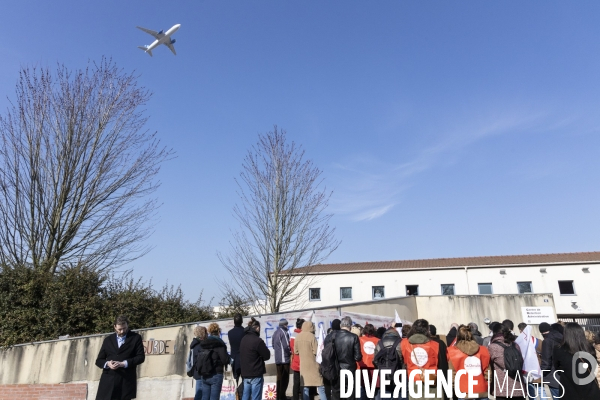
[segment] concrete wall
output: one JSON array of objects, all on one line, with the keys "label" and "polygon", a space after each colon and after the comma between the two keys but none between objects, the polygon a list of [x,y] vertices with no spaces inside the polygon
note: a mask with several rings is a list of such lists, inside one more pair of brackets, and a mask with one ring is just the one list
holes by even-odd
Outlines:
[{"label": "concrete wall", "polygon": [[[297,317],[310,318],[320,327],[327,328],[331,320],[342,315],[353,315],[359,323],[372,322],[378,326],[392,323],[396,310],[403,320],[412,321],[418,318],[425,318],[438,326],[440,334],[445,332],[452,322],[466,323],[474,320],[482,326],[484,317],[495,319],[511,318],[517,324],[520,320],[520,306],[554,306],[552,295],[534,295],[504,296],[428,296],[406,297],[320,309],[261,316],[256,317],[261,321],[261,336],[270,346],[270,338],[281,317],[285,317],[293,324]],[[87,385],[87,400],[95,398],[101,370],[95,366],[95,360],[106,334],[46,342],[20,345],[0,351],[0,385],[15,385],[80,383]],[[146,360],[138,369],[138,399],[180,400],[185,397],[193,397],[192,380],[185,375],[185,362],[195,323],[182,325],[137,330],[144,339],[147,350]],[[227,342],[226,332],[232,327],[232,320],[219,321],[224,334],[223,339]],[[266,382],[275,382],[275,376],[268,376]],[[275,369],[268,365],[268,372],[273,374]],[[208,326],[209,320],[201,323]]]}]

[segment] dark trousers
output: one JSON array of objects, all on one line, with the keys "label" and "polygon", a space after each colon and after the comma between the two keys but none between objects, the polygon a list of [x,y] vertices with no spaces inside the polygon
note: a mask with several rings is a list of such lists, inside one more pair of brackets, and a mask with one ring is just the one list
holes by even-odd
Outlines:
[{"label": "dark trousers", "polygon": [[[331,382],[331,398],[334,400],[340,400],[340,396],[341,392],[340,384],[341,382],[339,378],[336,379],[332,381]],[[360,399],[360,393],[355,393],[354,386],[350,388],[350,394],[349,398],[352,399]],[[351,370],[353,377],[354,375],[354,370]],[[346,385],[348,385],[349,381],[346,381]],[[327,389],[326,392],[327,394]]]},{"label": "dark trousers", "polygon": [[299,400],[302,396],[302,392],[303,390],[300,384],[300,372],[298,371],[293,371],[293,388],[292,399],[295,400]]},{"label": "dark trousers", "polygon": [[330,400],[333,398],[332,395],[332,382],[324,378],[323,379],[325,390],[326,395],[328,400]]},{"label": "dark trousers", "polygon": [[286,400],[286,393],[289,383],[290,367],[290,363],[286,364],[276,364],[277,372],[277,400]]},{"label": "dark trousers", "polygon": [[238,369],[233,371],[233,376],[235,380],[235,381],[238,386],[236,390],[236,399],[242,399],[243,393],[243,378],[240,382],[239,380],[241,376],[241,369]]}]

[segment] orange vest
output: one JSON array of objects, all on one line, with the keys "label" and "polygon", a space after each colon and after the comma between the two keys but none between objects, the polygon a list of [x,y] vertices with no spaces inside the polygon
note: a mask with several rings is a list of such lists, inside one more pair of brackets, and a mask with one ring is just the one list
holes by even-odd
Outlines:
[{"label": "orange vest", "polygon": [[375,354],[375,349],[379,339],[373,336],[361,336],[359,339],[360,343],[362,356],[362,360],[358,364],[358,368],[367,369],[373,369],[374,367],[373,361]]},{"label": "orange vest", "polygon": [[[421,344],[413,344],[409,343],[408,339],[403,339],[401,345],[402,354],[407,367],[407,378],[413,370],[432,370],[429,375],[433,375],[430,379],[435,382],[435,376],[438,366],[439,343],[430,340],[429,342]],[[414,380],[421,380],[422,378],[421,374],[417,374]]]},{"label": "orange vest", "polygon": [[[488,388],[484,374],[490,362],[490,355],[488,349],[481,345],[478,352],[472,356],[468,356],[456,347],[447,347],[448,358],[452,364],[453,369],[455,373],[461,370],[466,370],[472,374],[475,384],[473,389],[473,393],[482,393],[487,392]],[[461,392],[468,393],[468,374],[463,374],[459,380],[459,388]]]}]

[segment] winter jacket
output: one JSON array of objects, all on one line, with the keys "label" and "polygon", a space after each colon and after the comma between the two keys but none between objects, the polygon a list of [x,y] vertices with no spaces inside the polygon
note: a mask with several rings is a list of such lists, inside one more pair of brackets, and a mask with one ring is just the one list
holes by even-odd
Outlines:
[{"label": "winter jacket", "polygon": [[245,334],[243,326],[237,326],[228,331],[228,340],[231,347],[231,351],[230,355],[233,360],[233,371],[235,376],[239,376],[241,374],[240,353],[240,345],[241,341]]},{"label": "winter jacket", "polygon": [[[190,348],[193,352],[192,358],[194,365],[196,361],[199,351],[201,350],[200,339],[196,338],[194,338],[190,345]],[[198,380],[202,378],[200,374],[197,372],[196,368],[193,368],[193,379]]]},{"label": "winter jacket", "polygon": [[264,341],[260,337],[259,333],[249,326],[245,330],[245,334],[241,341],[240,348],[241,377],[245,378],[261,377],[266,373],[265,362],[270,359],[271,354]]},{"label": "winter jacket", "polygon": [[[396,330],[392,328],[387,330],[384,334],[381,339],[377,344],[375,348],[375,356],[381,349],[391,347],[400,336]],[[397,344],[396,350],[400,359],[403,360],[402,357],[401,341]],[[402,361],[403,367],[405,362]],[[377,367],[377,365],[374,366]]]},{"label": "winter jacket", "polygon": [[[555,370],[560,371],[556,374],[559,375],[560,383],[564,388],[564,395],[561,400],[596,400],[600,399],[600,390],[596,380],[584,385],[579,385],[574,382],[573,377],[576,373],[579,378],[584,378],[590,373],[594,374],[594,370],[583,374],[578,374],[577,371],[582,362],[577,360],[572,360],[574,356],[561,347],[555,347],[553,351],[553,366]],[[575,361],[575,370],[572,369]],[[586,363],[589,369],[589,363]]]},{"label": "winter jacket", "polygon": [[301,331],[302,330],[296,328],[290,340],[290,348],[292,351],[291,361],[291,365],[290,368],[294,371],[299,372],[300,370],[300,356],[295,354],[293,351],[294,348],[295,338]]},{"label": "winter jacket", "polygon": [[294,354],[300,356],[303,360],[300,366],[300,386],[305,387],[314,387],[323,386],[323,380],[319,370],[319,365],[316,361],[316,356],[318,347],[317,340],[315,336],[315,328],[313,323],[309,321],[305,321],[302,326],[302,331],[296,337],[294,341]]},{"label": "winter jacket", "polygon": [[[226,370],[230,360],[226,345],[220,337],[208,336],[206,339],[200,342],[201,350],[204,351],[212,351],[211,356],[211,362],[213,367],[210,374],[205,374],[202,376],[211,376],[215,374],[223,374],[224,370]],[[199,370],[201,368],[198,364],[195,369]]]},{"label": "winter jacket", "polygon": [[356,363],[362,360],[362,354],[360,348],[360,344],[358,336],[344,329],[332,331],[326,338],[323,344],[326,344],[335,339],[335,348],[339,363],[340,369],[355,371],[357,367]]},{"label": "winter jacket", "polygon": [[281,327],[279,327],[275,332],[272,337],[272,345],[274,350],[275,362],[277,364],[289,364],[290,362],[291,349],[290,348],[290,336],[288,330]]},{"label": "winter jacket", "polygon": [[[521,375],[520,379],[514,379],[509,376],[505,377],[504,348],[500,345],[502,344],[506,346],[509,343],[504,343],[504,338],[501,333],[493,337],[488,348],[490,355],[490,362],[492,370],[491,376],[494,377],[494,371],[497,378],[493,383],[492,390],[497,397],[510,397],[511,395],[515,397],[526,397],[526,388],[523,387],[522,382],[526,382],[526,377],[519,372]],[[512,343],[520,351],[521,351],[519,347],[516,343]]]},{"label": "winter jacket", "polygon": [[555,377],[555,370],[553,366],[553,356],[554,348],[559,347],[563,340],[563,335],[559,332],[555,330],[551,330],[545,337],[542,343],[541,370],[544,371],[544,380],[551,388],[561,388]]},{"label": "winter jacket", "polygon": [[[455,384],[455,376],[459,369],[459,366],[453,365],[452,360],[455,352],[460,352],[465,354],[470,357],[474,357],[478,358],[481,365],[481,370],[482,374],[481,378],[484,383],[487,379],[490,363],[490,355],[487,348],[479,345],[476,341],[464,341],[462,340],[457,342],[455,346],[448,348],[447,352],[448,356],[448,367],[451,372],[452,383]],[[475,392],[476,396],[474,398],[488,398],[487,387],[487,383],[483,385],[487,388],[484,391],[479,391]],[[468,379],[466,375],[460,378],[463,379]]]}]

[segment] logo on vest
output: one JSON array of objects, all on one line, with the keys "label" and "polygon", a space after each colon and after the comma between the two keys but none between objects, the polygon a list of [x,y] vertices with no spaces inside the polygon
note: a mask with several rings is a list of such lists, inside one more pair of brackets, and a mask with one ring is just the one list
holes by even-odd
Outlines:
[{"label": "logo on vest", "polygon": [[428,361],[428,354],[426,350],[422,348],[418,347],[416,347],[411,353],[411,361],[419,367],[422,367],[426,365]]},{"label": "logo on vest", "polygon": [[465,359],[464,365],[464,369],[471,375],[474,376],[478,376],[482,374],[481,361],[480,359],[474,356],[470,356]]},{"label": "logo on vest", "polygon": [[363,348],[363,349],[365,353],[370,355],[374,354],[376,346],[373,342],[368,341],[364,343]]}]

